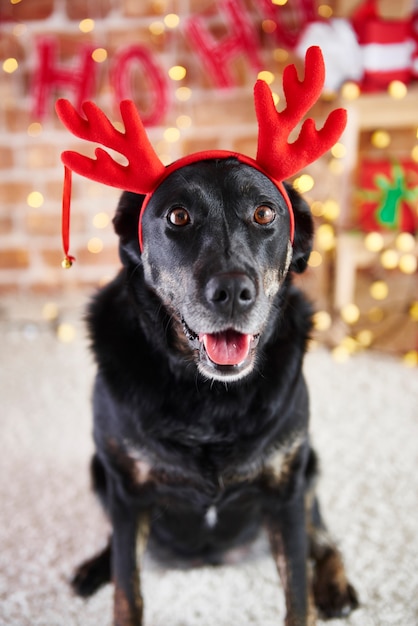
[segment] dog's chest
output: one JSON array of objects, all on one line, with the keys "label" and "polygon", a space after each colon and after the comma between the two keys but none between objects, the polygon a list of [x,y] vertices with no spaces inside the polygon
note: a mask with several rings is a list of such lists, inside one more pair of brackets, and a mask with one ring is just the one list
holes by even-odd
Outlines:
[{"label": "dog's chest", "polygon": [[186,455],[179,457],[176,464],[172,459],[168,462],[164,459],[152,460],[146,450],[129,442],[124,443],[125,468],[129,473],[132,486],[140,488],[145,485],[154,486],[157,492],[161,488],[164,492],[171,491],[176,492],[185,487],[189,495],[196,490],[199,494],[199,499],[205,491],[208,497],[213,498],[218,494],[232,488],[260,481],[278,485],[288,479],[295,458],[304,442],[304,436],[300,433],[294,433],[283,442],[256,455],[249,453],[245,456],[232,463],[230,458],[224,462],[217,446],[214,446],[212,455],[210,445],[203,446],[199,454],[197,445],[192,458]]}]

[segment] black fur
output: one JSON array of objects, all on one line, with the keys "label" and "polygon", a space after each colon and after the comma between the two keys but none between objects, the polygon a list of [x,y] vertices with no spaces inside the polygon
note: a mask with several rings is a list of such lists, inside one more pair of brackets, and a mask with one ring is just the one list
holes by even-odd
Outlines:
[{"label": "black fur", "polygon": [[[274,558],[285,587],[288,626],[303,626],[314,609],[309,602],[307,560],[310,555],[316,565],[312,589],[322,615],[343,615],[357,604],[354,590],[346,580],[341,559],[322,522],[314,492],[316,458],[310,446],[308,432],[309,406],[302,365],[311,328],[312,307],[292,282],[292,273],[305,270],[312,245],[313,227],[308,205],[288,186],[295,216],[296,232],[291,259],[289,252],[289,216],[284,200],[275,186],[259,172],[232,159],[191,164],[171,174],[153,194],[143,217],[144,250],[141,255],[138,243],[138,216],[143,197],[125,192],[122,196],[114,219],[123,267],[118,276],[97,294],[89,309],[88,322],[98,369],[94,393],[94,436],[96,451],[92,466],[95,485],[113,526],[112,542],[105,551],[79,568],[73,583],[76,591],[86,596],[112,577],[115,587],[114,624],[142,624],[142,603],[135,551],[137,534],[166,552],[210,563],[219,563],[227,550],[253,539],[262,525],[267,528]],[[209,358],[203,334],[219,337],[233,354],[235,337],[251,337],[249,351],[242,354],[242,364]],[[269,218],[263,223],[264,213],[254,216],[259,206],[266,207]]]}]

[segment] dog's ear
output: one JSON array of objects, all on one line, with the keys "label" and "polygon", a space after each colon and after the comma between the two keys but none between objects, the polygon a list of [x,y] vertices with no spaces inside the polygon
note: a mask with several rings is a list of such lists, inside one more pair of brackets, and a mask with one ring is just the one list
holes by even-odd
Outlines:
[{"label": "dog's ear", "polygon": [[313,243],[314,227],[311,212],[308,204],[290,184],[286,183],[285,186],[293,208],[295,223],[295,233],[293,245],[293,255],[290,267],[290,271],[301,273],[306,269],[308,261],[312,248]]},{"label": "dog's ear", "polygon": [[132,262],[136,264],[140,261],[141,255],[138,238],[138,225],[140,210],[145,196],[130,192],[125,191],[120,198],[116,212],[113,221],[114,229],[120,240],[119,250],[122,263],[126,266]]}]

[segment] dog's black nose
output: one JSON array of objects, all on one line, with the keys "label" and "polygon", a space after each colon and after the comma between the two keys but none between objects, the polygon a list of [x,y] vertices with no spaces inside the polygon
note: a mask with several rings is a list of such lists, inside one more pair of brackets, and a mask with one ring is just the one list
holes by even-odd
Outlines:
[{"label": "dog's black nose", "polygon": [[257,293],[255,284],[246,274],[238,272],[233,272],[215,275],[208,282],[205,289],[205,294],[207,301],[211,307],[220,313],[226,314],[241,313],[247,310],[254,304]]}]

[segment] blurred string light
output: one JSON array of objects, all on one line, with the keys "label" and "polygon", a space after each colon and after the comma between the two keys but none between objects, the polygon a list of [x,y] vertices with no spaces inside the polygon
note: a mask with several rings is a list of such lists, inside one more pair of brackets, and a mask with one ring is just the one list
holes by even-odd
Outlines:
[{"label": "blurred string light", "polygon": [[352,100],[356,100],[360,95],[360,90],[359,86],[355,83],[350,81],[347,81],[343,86],[341,90],[341,94],[344,99],[352,101]]},{"label": "blurred string light", "polygon": [[385,130],[377,130],[372,133],[370,141],[373,146],[379,149],[383,149],[388,147],[391,142],[391,137],[389,133]]},{"label": "blurred string light", "polygon": [[82,20],[79,23],[79,29],[83,34],[89,33],[93,31],[95,27],[95,23],[93,19],[87,18]]},{"label": "blurred string light", "polygon": [[277,24],[274,20],[268,19],[266,19],[262,21],[261,26],[262,30],[267,34],[271,34],[275,32],[277,28]]},{"label": "blurred string light", "polygon": [[317,228],[316,235],[316,240],[318,247],[324,251],[332,251],[335,247],[336,241],[334,227],[330,224],[324,223]]},{"label": "blurred string light", "polygon": [[76,338],[77,333],[75,326],[69,323],[62,323],[58,325],[56,333],[59,341],[63,343],[69,343],[73,342]]},{"label": "blurred string light", "polygon": [[318,16],[324,19],[329,19],[333,16],[333,11],[332,7],[326,4],[322,4],[320,5],[319,5],[317,10],[318,14]]},{"label": "blurred string light", "polygon": [[406,84],[398,80],[394,80],[389,84],[388,88],[388,92],[391,97],[395,99],[403,99],[407,94],[408,90]]},{"label": "blurred string light", "polygon": [[344,306],[341,310],[340,314],[343,321],[350,325],[355,324],[360,318],[360,309],[355,303],[351,303]]},{"label": "blurred string light", "polygon": [[165,26],[163,22],[159,21],[153,21],[149,26],[149,30],[153,36],[158,36],[162,35],[165,31]]},{"label": "blurred string light", "polygon": [[93,226],[98,229],[103,229],[107,227],[110,223],[110,217],[107,213],[103,212],[98,212],[93,218]]},{"label": "blurred string light", "polygon": [[190,116],[186,115],[179,115],[176,120],[176,124],[179,129],[186,129],[191,127],[192,123],[192,119]]},{"label": "blurred string light", "polygon": [[373,299],[378,300],[383,300],[387,298],[389,293],[389,288],[387,284],[384,280],[377,280],[372,282],[369,289],[370,294]]},{"label": "blurred string light", "polygon": [[326,311],[322,310],[315,313],[313,317],[314,328],[319,331],[326,331],[330,329],[332,324],[332,320],[331,315]]},{"label": "blurred string light", "polygon": [[91,237],[93,238],[90,238],[87,244],[87,248],[90,253],[94,254],[98,254],[103,251],[104,246],[103,242],[100,238],[96,237]]},{"label": "blurred string light", "polygon": [[163,136],[165,141],[169,143],[176,143],[180,138],[180,132],[178,128],[174,127],[169,127],[164,131]]},{"label": "blurred string light", "polygon": [[2,65],[3,71],[6,73],[11,74],[15,72],[18,68],[19,66],[17,59],[16,59],[12,57],[5,59]]},{"label": "blurred string light", "polygon": [[312,250],[312,251],[309,257],[308,262],[309,267],[314,268],[318,267],[322,264],[323,260],[321,253],[316,250]]},{"label": "blurred string light", "polygon": [[173,66],[168,70],[168,74],[171,79],[175,81],[180,81],[182,80],[186,77],[187,71],[185,67],[180,65],[175,65],[177,66]]},{"label": "blurred string light", "polygon": [[180,23],[180,18],[177,14],[172,13],[168,14],[164,17],[164,23],[166,27],[170,29],[174,29],[178,27]]},{"label": "blurred string light", "polygon": [[186,102],[191,98],[192,94],[192,90],[188,87],[179,87],[175,92],[176,99],[180,102]]},{"label": "blurred string light", "polygon": [[27,134],[31,137],[36,137],[40,135],[42,131],[42,125],[38,122],[34,122],[30,124],[29,125],[27,129]]},{"label": "blurred string light", "polygon": [[39,208],[43,205],[44,201],[44,199],[43,194],[38,191],[33,191],[28,194],[27,199],[27,204],[32,208]]},{"label": "blurred string light", "polygon": [[274,82],[275,76],[273,73],[267,70],[263,70],[258,73],[258,74],[257,78],[264,81],[269,85],[270,85]]},{"label": "blurred string light", "polygon": [[302,174],[293,180],[293,185],[296,190],[301,194],[309,192],[314,186],[315,182],[312,176],[308,174]]},{"label": "blurred string light", "polygon": [[92,55],[91,55],[93,59],[96,63],[100,63],[105,62],[108,56],[107,50],[103,48],[96,48],[92,53]]},{"label": "blurred string light", "polygon": [[406,353],[403,357],[403,363],[408,367],[417,367],[418,365],[418,350],[411,350]]}]

